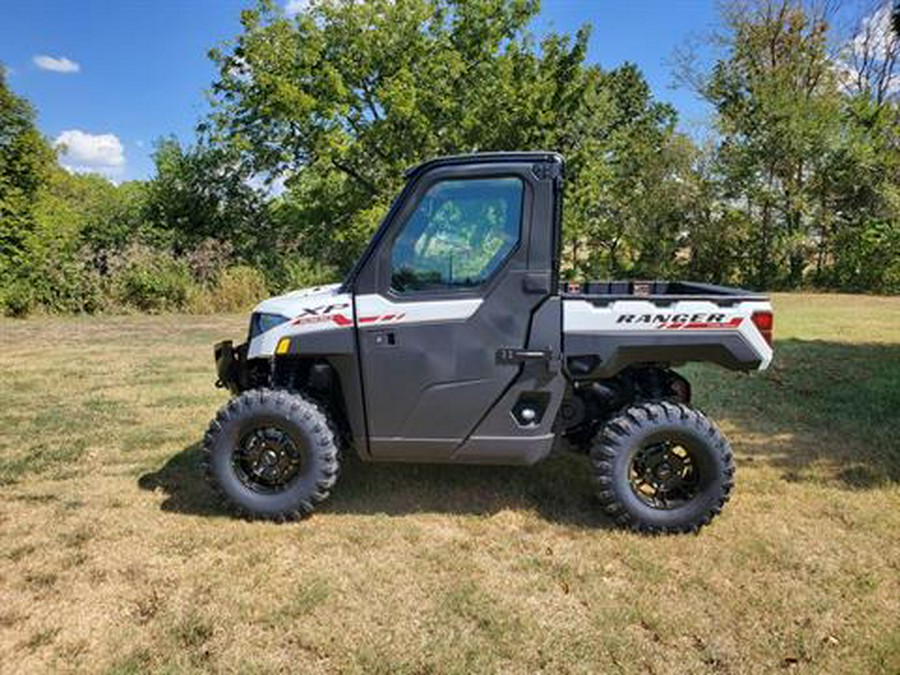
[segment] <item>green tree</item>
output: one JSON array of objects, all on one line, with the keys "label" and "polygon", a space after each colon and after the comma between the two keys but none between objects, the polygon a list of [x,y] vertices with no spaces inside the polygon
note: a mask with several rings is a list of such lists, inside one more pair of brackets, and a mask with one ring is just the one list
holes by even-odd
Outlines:
[{"label": "green tree", "polygon": [[14,288],[25,311],[28,304],[36,304],[53,311],[89,312],[98,310],[107,304],[104,287],[115,259],[129,243],[136,238],[142,224],[142,184],[133,182],[115,186],[102,176],[72,174],[57,166],[48,171],[46,179],[34,197],[31,226],[22,240],[17,264],[14,273]]},{"label": "green tree", "polygon": [[816,206],[811,184],[829,155],[840,133],[840,97],[832,61],[827,48],[828,26],[825,16],[798,0],[755,0],[731,4],[724,14],[726,31],[723,37],[728,54],[716,63],[701,92],[717,111],[716,124],[721,137],[718,156],[723,185],[722,198],[738,205],[755,224],[748,241],[747,280],[756,287],[797,286],[802,280],[808,253],[809,233],[814,221]]},{"label": "green tree", "polygon": [[[718,278],[733,278],[759,288],[792,287],[808,282],[853,290],[895,290],[900,253],[896,246],[899,221],[895,196],[900,180],[898,169],[898,111],[895,94],[899,41],[890,30],[887,4],[872,5],[850,34],[842,38],[829,23],[828,5],[800,0],[736,0],[724,6],[723,31],[715,40],[724,50],[708,73],[688,66],[680,77],[714,106],[717,142],[704,169],[704,202],[712,206],[704,223],[691,219],[688,234],[692,274],[708,273]],[[728,269],[718,268],[709,248],[713,246]]]},{"label": "green tree", "polygon": [[268,240],[267,217],[264,194],[249,183],[252,175],[229,146],[210,147],[202,144],[185,148],[174,137],[158,140],[153,157],[157,171],[146,187],[144,214],[150,229],[145,230],[146,238],[157,245],[170,246],[180,255],[192,250],[206,240],[211,239],[229,243],[242,258],[252,259],[272,245]]},{"label": "green tree", "polygon": [[566,219],[567,260],[573,276],[609,277],[656,275],[673,263],[678,233],[681,173],[689,169],[690,140],[674,133],[676,114],[672,107],[655,101],[649,87],[638,69],[629,63],[603,74],[596,68],[585,69],[586,89],[573,116],[577,124],[571,132],[575,142],[561,147],[571,160],[572,169],[569,183]]},{"label": "green tree", "polygon": [[25,239],[34,227],[34,205],[38,192],[47,179],[49,170],[55,162],[54,154],[49,145],[34,125],[35,112],[26,100],[17,96],[7,86],[4,69],[0,67],[0,282],[7,276],[21,254]]},{"label": "green tree", "polygon": [[296,243],[298,255],[343,268],[356,256],[400,186],[405,168],[432,156],[474,151],[542,149],[558,150],[569,158],[570,201],[567,213],[569,267],[582,271],[604,268],[628,270],[634,263],[634,242],[629,238],[645,225],[627,206],[651,180],[646,170],[670,139],[675,117],[673,109],[655,102],[638,69],[628,65],[608,73],[585,63],[589,30],[585,27],[573,36],[550,34],[538,44],[525,29],[539,8],[533,0],[377,0],[365,3],[321,1],[291,19],[267,1],[242,14],[243,32],[230,44],[212,53],[220,74],[213,88],[216,110],[204,130],[213,145],[222,144],[234,149],[252,172],[287,177],[287,191],[275,210],[281,236]]},{"label": "green tree", "polygon": [[812,186],[817,199],[817,226],[814,233],[815,248],[814,279],[819,284],[854,291],[900,292],[900,134],[897,104],[865,91],[844,99],[839,142],[825,159],[825,169],[817,176]]}]

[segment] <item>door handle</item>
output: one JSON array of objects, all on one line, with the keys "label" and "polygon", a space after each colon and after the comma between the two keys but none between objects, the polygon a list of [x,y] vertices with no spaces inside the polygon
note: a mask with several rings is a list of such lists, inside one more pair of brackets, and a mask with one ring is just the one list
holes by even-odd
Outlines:
[{"label": "door handle", "polygon": [[559,372],[561,364],[560,356],[550,349],[544,350],[534,350],[511,348],[501,348],[496,351],[496,363],[500,365],[519,365],[531,363],[544,363],[548,372],[554,374]]},{"label": "door handle", "polygon": [[552,352],[548,350],[528,350],[512,348],[502,348],[497,350],[496,355],[497,362],[501,364],[517,364],[532,361],[541,361],[548,360],[552,357]]}]

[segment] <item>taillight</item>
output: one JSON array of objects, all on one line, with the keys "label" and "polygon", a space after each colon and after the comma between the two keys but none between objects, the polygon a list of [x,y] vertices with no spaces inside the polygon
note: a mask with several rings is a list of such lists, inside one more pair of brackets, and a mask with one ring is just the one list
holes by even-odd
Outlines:
[{"label": "taillight", "polygon": [[753,313],[751,320],[767,343],[771,346],[773,342],[773,326],[774,322],[773,313],[770,311],[760,311]]}]

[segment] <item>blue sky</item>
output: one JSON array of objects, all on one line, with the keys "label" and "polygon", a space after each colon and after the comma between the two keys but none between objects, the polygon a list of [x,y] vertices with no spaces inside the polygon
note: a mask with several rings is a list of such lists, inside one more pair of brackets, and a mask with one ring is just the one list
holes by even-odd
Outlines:
[{"label": "blue sky", "polygon": [[[150,177],[153,170],[150,154],[153,140],[168,133],[190,142],[195,125],[207,109],[205,92],[214,78],[214,70],[207,56],[208,49],[239,33],[239,11],[254,0],[84,0],[4,0],[0,15],[0,59],[9,71],[8,81],[13,90],[29,99],[37,107],[39,128],[51,139],[63,138],[75,155],[63,161],[84,170],[96,170],[116,180]],[[674,49],[692,34],[707,32],[717,20],[713,0],[543,0],[541,13],[532,30],[539,35],[548,30],[573,32],[586,21],[594,26],[588,59],[609,68],[630,60],[640,66],[659,98],[673,103],[681,113],[683,128],[690,129],[705,118],[707,110],[687,91],[670,89],[671,75],[668,61]]]}]

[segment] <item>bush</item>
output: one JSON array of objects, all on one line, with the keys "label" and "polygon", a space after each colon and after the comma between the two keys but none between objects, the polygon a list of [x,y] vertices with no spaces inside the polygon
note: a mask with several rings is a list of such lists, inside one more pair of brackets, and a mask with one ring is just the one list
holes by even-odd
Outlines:
[{"label": "bush", "polygon": [[856,292],[873,292],[891,294],[900,293],[900,228],[895,222],[871,221],[853,227],[849,226],[842,228],[835,237],[834,256],[833,264],[825,269],[819,276],[813,278],[814,283],[845,291]]},{"label": "bush", "polygon": [[270,275],[276,289],[281,292],[314,286],[332,283],[340,280],[340,276],[336,268],[305,258],[292,256],[287,254],[283,263]]},{"label": "bush", "polygon": [[84,252],[65,247],[47,249],[39,248],[35,251],[30,251],[20,264],[14,276],[3,291],[5,314],[23,316],[38,308],[47,312],[68,313],[94,313],[104,308],[107,302],[103,279],[85,256]]},{"label": "bush", "polygon": [[108,302],[105,291],[104,282],[100,275],[81,255],[77,254],[70,257],[61,256],[56,259],[45,259],[33,269],[30,280],[37,304],[48,311],[62,313],[95,313],[105,308]]},{"label": "bush", "polygon": [[115,284],[117,301],[122,305],[143,311],[152,312],[185,309],[195,286],[186,263],[175,258],[169,253],[155,252],[142,248],[133,248],[126,256],[125,266],[116,274]]},{"label": "bush", "polygon": [[269,295],[265,277],[260,271],[248,266],[238,265],[224,270],[218,277],[215,283],[211,288],[199,290],[192,294],[189,310],[199,313],[230,312],[247,310]]},{"label": "bush", "polygon": [[25,280],[20,279],[15,281],[6,288],[2,300],[5,315],[13,317],[25,317],[33,310],[34,302],[34,295],[29,283]]},{"label": "bush", "polygon": [[178,258],[171,251],[135,243],[123,250],[104,250],[91,253],[85,248],[41,246],[0,284],[0,311],[9,316],[25,316],[36,309],[56,313],[93,313],[106,310],[116,311],[131,310],[145,312],[186,311],[201,313],[245,311],[270,294],[264,272],[246,265],[225,266],[229,251],[226,245],[204,245]]},{"label": "bush", "polygon": [[229,262],[232,258],[233,248],[230,243],[209,238],[200,242],[195,248],[186,252],[185,257],[194,278],[201,283],[208,286],[216,280],[228,266]]}]

